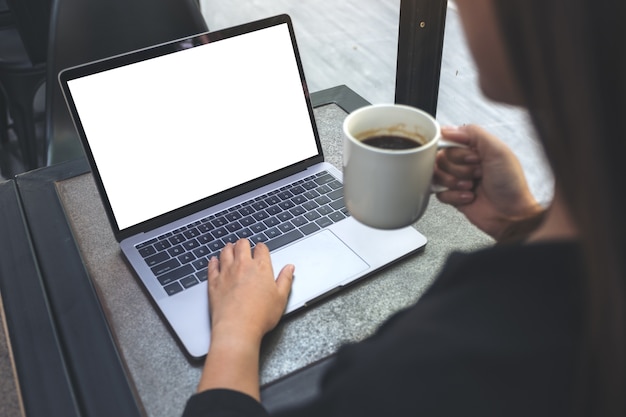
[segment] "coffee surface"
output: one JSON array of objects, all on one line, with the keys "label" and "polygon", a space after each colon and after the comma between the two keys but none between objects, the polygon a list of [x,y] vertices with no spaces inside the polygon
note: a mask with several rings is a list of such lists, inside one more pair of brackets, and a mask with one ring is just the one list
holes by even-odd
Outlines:
[{"label": "coffee surface", "polygon": [[416,140],[402,136],[392,135],[376,135],[363,139],[362,142],[367,145],[383,149],[398,150],[403,150],[416,148],[422,146],[422,144]]}]

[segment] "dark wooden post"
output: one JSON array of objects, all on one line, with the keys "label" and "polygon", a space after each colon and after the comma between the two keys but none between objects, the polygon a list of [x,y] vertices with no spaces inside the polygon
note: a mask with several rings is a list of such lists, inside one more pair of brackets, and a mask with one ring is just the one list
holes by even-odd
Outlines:
[{"label": "dark wooden post", "polygon": [[445,22],[448,0],[401,0],[398,45],[395,98],[395,103],[411,105],[423,109],[434,116],[436,112],[438,95]]}]

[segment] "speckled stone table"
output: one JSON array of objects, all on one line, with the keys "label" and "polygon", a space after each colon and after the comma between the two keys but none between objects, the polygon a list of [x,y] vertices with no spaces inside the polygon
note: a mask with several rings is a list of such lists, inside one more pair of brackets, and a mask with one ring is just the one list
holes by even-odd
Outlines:
[{"label": "speckled stone table", "polygon": [[[200,375],[202,364],[188,359],[149,300],[132,272],[126,264],[111,231],[91,174],[85,174],[56,183],[57,189],[87,270],[94,283],[120,351],[143,407],[149,416],[171,416],[180,414],[188,397],[193,394]],[[261,359],[261,384],[267,384],[332,354],[343,344],[358,341],[368,336],[391,314],[415,302],[432,282],[450,252],[472,250],[491,244],[491,240],[472,226],[452,208],[442,205],[433,197],[426,215],[414,226],[430,240],[424,251],[358,283],[322,302],[283,320],[264,342]],[[341,168],[341,125],[347,113],[334,103],[314,109],[326,159],[337,167]]]},{"label": "speckled stone table", "polygon": [[23,413],[19,396],[18,386],[16,377],[12,363],[12,359],[8,334],[5,327],[5,318],[2,303],[1,293],[0,296],[0,416],[7,417],[22,417]]}]

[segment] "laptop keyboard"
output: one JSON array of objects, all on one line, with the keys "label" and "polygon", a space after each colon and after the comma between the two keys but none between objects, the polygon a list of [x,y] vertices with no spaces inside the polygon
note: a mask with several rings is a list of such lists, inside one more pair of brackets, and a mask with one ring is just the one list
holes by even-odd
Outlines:
[{"label": "laptop keyboard", "polygon": [[344,219],[349,216],[344,204],[342,184],[327,172],[327,170],[218,213],[184,226],[138,245],[136,247],[161,284],[168,295],[173,295],[206,280],[208,261],[213,256],[218,256],[221,249],[229,242],[233,243],[242,238],[247,238],[253,246],[262,241],[272,251]]}]

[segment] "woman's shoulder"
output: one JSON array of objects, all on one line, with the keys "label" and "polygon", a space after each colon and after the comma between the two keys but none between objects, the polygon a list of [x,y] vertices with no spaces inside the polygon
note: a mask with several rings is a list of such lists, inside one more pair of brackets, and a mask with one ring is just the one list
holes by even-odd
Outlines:
[{"label": "woman's shoulder", "polygon": [[420,299],[414,308],[417,315],[422,318],[427,312],[453,318],[452,323],[472,322],[478,330],[483,329],[488,333],[497,330],[501,333],[529,337],[522,332],[553,331],[552,327],[577,319],[581,304],[581,296],[584,271],[580,247],[576,242],[562,241],[558,242],[496,246],[468,254],[453,254],[431,287]]},{"label": "woman's shoulder", "polygon": [[579,284],[583,270],[582,259],[582,252],[578,243],[574,241],[556,241],[527,244],[516,244],[498,245],[469,253],[454,252],[450,255],[439,275],[435,280],[431,290],[437,291],[456,286],[460,286],[470,290],[479,290],[483,285],[496,291],[502,286],[512,288],[518,286],[530,290],[532,286],[543,286],[565,285],[569,287]]},{"label": "woman's shoulder", "polygon": [[[443,410],[475,409],[470,415],[551,415],[560,415],[562,405],[568,401],[579,330],[580,303],[576,282],[580,273],[578,247],[575,243],[562,242],[550,244],[505,246],[493,247],[469,254],[454,254],[432,286],[414,305],[397,315],[383,326],[375,336],[363,343],[342,350],[339,369],[352,368],[357,380],[367,381],[370,373],[378,378],[399,380],[391,384],[392,391],[420,398],[416,408],[428,412],[436,405]],[[358,363],[372,363],[367,372],[357,367]],[[446,399],[458,401],[458,405],[446,404]]]}]

